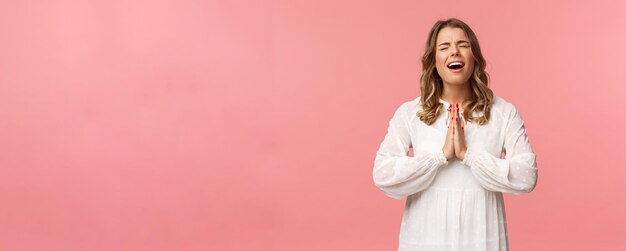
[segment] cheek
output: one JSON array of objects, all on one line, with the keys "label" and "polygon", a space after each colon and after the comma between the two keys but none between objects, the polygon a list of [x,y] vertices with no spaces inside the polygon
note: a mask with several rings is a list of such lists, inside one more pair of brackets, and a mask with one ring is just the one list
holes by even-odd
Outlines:
[{"label": "cheek", "polygon": [[474,70],[473,69],[475,65],[475,61],[473,53],[470,50],[467,54],[467,57],[466,57],[470,65],[468,66],[470,66],[470,70]]},{"label": "cheek", "polygon": [[473,59],[472,59],[471,63],[472,62],[470,67],[469,70],[473,71],[475,67],[475,63]]},{"label": "cheek", "polygon": [[442,53],[437,53],[436,56],[436,66],[438,67],[442,67],[445,63],[446,55],[445,55]]}]

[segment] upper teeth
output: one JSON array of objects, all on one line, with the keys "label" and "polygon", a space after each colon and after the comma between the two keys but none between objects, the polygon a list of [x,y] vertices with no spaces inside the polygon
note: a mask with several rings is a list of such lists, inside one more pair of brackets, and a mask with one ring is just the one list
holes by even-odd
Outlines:
[{"label": "upper teeth", "polygon": [[453,62],[449,64],[448,67],[452,66],[457,65],[463,66],[464,65],[460,62]]}]

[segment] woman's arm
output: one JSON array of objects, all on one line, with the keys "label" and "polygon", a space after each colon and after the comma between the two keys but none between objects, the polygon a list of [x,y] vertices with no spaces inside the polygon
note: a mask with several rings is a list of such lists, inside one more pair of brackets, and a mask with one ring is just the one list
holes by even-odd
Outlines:
[{"label": "woman's arm", "polygon": [[447,160],[441,150],[435,151],[431,153],[425,152],[415,152],[413,157],[407,155],[411,144],[411,140],[408,128],[408,114],[405,107],[406,102],[397,109],[389,123],[388,129],[383,141],[376,155],[373,171],[373,180],[378,189],[388,196],[399,200],[406,196],[416,193],[428,187],[436,175],[438,167],[447,164]]},{"label": "woman's arm", "polygon": [[482,186],[487,190],[515,194],[530,193],[535,187],[537,182],[538,172],[536,160],[536,156],[532,149],[528,138],[526,134],[523,120],[515,107],[511,104],[505,116],[506,121],[504,146],[506,154],[505,160],[495,156],[484,150],[476,150],[469,148],[462,163],[470,167],[472,172]]}]

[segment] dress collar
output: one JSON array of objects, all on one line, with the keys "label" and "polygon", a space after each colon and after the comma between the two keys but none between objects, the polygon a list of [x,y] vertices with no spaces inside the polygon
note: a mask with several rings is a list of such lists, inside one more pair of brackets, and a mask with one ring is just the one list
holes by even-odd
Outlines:
[{"label": "dress collar", "polygon": [[[449,108],[450,104],[450,103],[440,98],[439,97],[439,102],[443,104],[445,109],[447,110]],[[460,112],[462,113],[463,111],[463,107],[458,107],[460,108]]]}]

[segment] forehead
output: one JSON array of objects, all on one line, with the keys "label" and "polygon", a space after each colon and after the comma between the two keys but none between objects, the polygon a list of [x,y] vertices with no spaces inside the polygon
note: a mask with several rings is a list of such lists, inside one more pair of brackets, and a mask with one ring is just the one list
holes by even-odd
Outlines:
[{"label": "forehead", "polygon": [[448,42],[454,43],[455,42],[459,40],[463,40],[468,41],[468,39],[465,33],[461,28],[451,27],[445,27],[440,30],[437,36],[436,43],[437,45],[441,43]]}]

